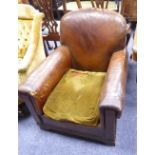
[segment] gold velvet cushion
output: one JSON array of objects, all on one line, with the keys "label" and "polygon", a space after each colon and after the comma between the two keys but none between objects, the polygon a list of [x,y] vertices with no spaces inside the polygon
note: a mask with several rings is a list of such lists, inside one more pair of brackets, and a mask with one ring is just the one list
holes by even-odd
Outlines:
[{"label": "gold velvet cushion", "polygon": [[105,78],[106,73],[102,72],[95,72],[81,71],[70,69],[62,78],[55,88],[49,96],[44,106],[43,110],[46,116],[56,120],[63,120],[85,125],[95,126],[98,124],[99,118],[99,110],[98,103],[102,86]]},{"label": "gold velvet cushion", "polygon": [[27,49],[29,45],[30,37],[32,26],[32,21],[34,20],[30,20],[18,19],[18,58],[23,59],[23,58],[26,53]]}]

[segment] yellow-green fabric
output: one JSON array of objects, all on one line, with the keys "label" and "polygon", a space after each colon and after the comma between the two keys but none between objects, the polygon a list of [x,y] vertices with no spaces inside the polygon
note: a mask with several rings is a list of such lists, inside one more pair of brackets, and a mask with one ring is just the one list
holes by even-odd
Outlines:
[{"label": "yellow-green fabric", "polygon": [[75,123],[92,126],[96,126],[98,124],[99,120],[99,108],[98,104],[101,90],[105,77],[106,73],[102,72],[96,72],[80,71],[72,69],[71,69],[67,72],[66,72],[60,81],[52,92],[49,96],[44,106],[43,110],[45,115],[53,119],[58,120],[70,121]]},{"label": "yellow-green fabric", "polygon": [[[46,58],[43,45],[42,34],[41,30],[42,24],[43,14],[38,11],[39,10],[34,9],[31,5],[25,4],[18,4],[18,85],[19,85],[24,82],[27,77],[34,71],[37,66],[39,66],[42,61]],[[22,104],[24,102],[20,99],[18,99],[18,104]]]},{"label": "yellow-green fabric", "polygon": [[25,80],[29,75],[45,58],[45,54],[43,44],[42,35],[41,31],[43,14],[39,12],[30,5],[24,4],[18,4],[18,84],[20,84],[25,81]]},{"label": "yellow-green fabric", "polygon": [[32,27],[32,21],[34,20],[28,20],[18,19],[18,58],[22,59],[23,58],[24,58],[26,52],[29,45],[30,37],[30,35]]}]

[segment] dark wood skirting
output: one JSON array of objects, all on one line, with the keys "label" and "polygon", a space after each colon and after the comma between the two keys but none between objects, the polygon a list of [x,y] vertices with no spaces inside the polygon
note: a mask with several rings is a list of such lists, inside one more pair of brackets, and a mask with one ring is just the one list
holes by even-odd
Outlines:
[{"label": "dark wood skirting", "polygon": [[98,126],[96,127],[92,127],[88,126],[80,125],[70,122],[66,122],[58,121],[51,119],[42,114],[42,116],[35,106],[35,102],[33,98],[27,94],[25,94],[19,93],[19,95],[25,102],[29,110],[33,116],[36,122],[40,127],[41,128],[45,130],[48,130],[61,133],[70,135],[84,138],[100,142],[101,143],[107,144],[110,145],[115,145],[116,129],[116,119],[117,119],[115,111],[108,109],[104,110],[104,112],[101,112],[101,114],[102,118],[100,118],[100,122]]},{"label": "dark wood skirting", "polygon": [[[65,134],[79,137],[84,138],[90,139],[96,141],[106,144],[110,145],[114,145],[115,143],[116,124],[115,116],[110,114],[114,114],[112,111],[107,111],[105,115],[106,116],[107,116],[104,121],[105,121],[104,125],[105,125],[103,128],[103,124],[100,123],[97,127],[92,127],[81,125],[76,124],[74,123],[58,121],[50,119],[43,115],[42,118],[42,123],[40,126],[42,129],[49,130]],[[108,122],[113,121],[110,123]],[[111,128],[110,130],[108,129]],[[113,136],[110,135],[112,134]],[[110,118],[109,116],[110,115]]]}]

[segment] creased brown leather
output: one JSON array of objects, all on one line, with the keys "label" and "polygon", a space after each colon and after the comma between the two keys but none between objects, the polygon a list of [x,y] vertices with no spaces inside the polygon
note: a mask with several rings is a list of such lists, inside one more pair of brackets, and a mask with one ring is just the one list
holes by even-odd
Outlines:
[{"label": "creased brown leather", "polygon": [[82,70],[97,71],[101,71],[106,72],[111,56],[116,51],[124,48],[126,39],[125,38],[127,33],[128,27],[125,20],[120,14],[110,11],[106,10],[92,9],[81,9],[81,10],[69,12],[63,17],[61,21],[60,32],[61,43],[64,45],[68,46],[70,50],[72,58],[72,61],[74,68]]},{"label": "creased brown leather", "polygon": [[114,109],[119,113],[117,113],[118,115],[116,116],[120,117],[123,107],[124,103],[124,99],[126,86],[126,82],[127,66],[127,54],[126,49],[124,49],[114,53],[111,58],[107,73],[107,76],[101,93],[100,104],[100,110],[108,108],[113,109]]},{"label": "creased brown leather", "polygon": [[42,113],[42,109],[44,104],[46,100],[49,95],[61,78],[66,71],[71,67],[71,63],[70,54],[68,48],[64,46],[60,46],[62,47],[57,48],[51,55],[47,57],[43,63],[26,79],[25,83],[21,84],[18,89],[20,92],[27,93],[34,97],[37,106],[37,110]]}]

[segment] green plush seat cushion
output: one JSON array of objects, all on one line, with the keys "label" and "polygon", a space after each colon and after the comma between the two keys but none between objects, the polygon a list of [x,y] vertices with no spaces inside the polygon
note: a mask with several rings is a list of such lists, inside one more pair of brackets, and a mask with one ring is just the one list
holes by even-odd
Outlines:
[{"label": "green plush seat cushion", "polygon": [[72,69],[71,69],[67,72],[66,72],[60,81],[52,92],[49,96],[43,108],[44,114],[49,117],[56,120],[69,121],[80,124],[92,126],[96,126],[98,124],[99,120],[99,105],[98,105],[101,89],[102,88],[106,73],[102,72],[96,72],[80,71]]}]

